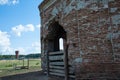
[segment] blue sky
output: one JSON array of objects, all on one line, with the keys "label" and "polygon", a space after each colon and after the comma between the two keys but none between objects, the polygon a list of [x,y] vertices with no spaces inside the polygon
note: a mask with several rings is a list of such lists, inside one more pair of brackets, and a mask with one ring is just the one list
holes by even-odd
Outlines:
[{"label": "blue sky", "polygon": [[14,54],[15,49],[20,51],[20,54],[26,54],[35,53],[39,53],[41,52],[40,47],[40,20],[38,6],[42,1],[43,0],[0,0],[0,54]]}]

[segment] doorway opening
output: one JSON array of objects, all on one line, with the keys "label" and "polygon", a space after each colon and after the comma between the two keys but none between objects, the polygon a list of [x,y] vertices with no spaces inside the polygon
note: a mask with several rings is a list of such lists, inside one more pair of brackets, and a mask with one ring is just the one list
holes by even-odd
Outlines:
[{"label": "doorway opening", "polygon": [[64,47],[63,40],[61,37],[59,40],[59,45],[60,51],[63,51]]},{"label": "doorway opening", "polygon": [[48,48],[47,47],[48,53],[48,58],[47,60],[48,64],[47,62],[48,67],[47,65],[48,71],[47,70],[49,76],[50,75],[60,76],[66,79],[67,80],[66,78],[68,77],[68,58],[67,51],[67,47],[66,42],[67,44],[66,32],[62,26],[61,25],[60,26],[58,22],[54,22],[48,27],[48,31],[49,31],[47,36]]},{"label": "doorway opening", "polygon": [[58,22],[54,22],[53,25],[52,23],[48,29],[49,30],[48,37],[48,51],[51,52],[56,52],[57,51],[64,50],[65,45],[64,44],[66,41],[66,32],[61,25],[60,26]]}]

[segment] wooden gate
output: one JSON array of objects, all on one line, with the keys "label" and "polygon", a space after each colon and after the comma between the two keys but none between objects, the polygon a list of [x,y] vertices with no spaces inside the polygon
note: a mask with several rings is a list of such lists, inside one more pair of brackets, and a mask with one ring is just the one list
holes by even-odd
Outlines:
[{"label": "wooden gate", "polygon": [[49,75],[63,76],[65,75],[64,64],[64,55],[63,57],[64,52],[62,51],[58,51],[60,52],[50,52],[48,55],[48,71]]},{"label": "wooden gate", "polygon": [[68,77],[72,79],[68,79],[70,80],[74,80],[75,77],[72,71],[70,70],[72,69],[70,65],[68,65],[68,70],[67,71],[69,72],[66,72],[65,68],[66,70],[65,65],[65,56],[63,51],[60,51],[56,52],[51,52],[46,56],[48,56],[48,60],[46,61],[48,62],[47,65],[47,72],[49,76],[56,76],[65,78],[66,77],[66,73],[68,73]]}]

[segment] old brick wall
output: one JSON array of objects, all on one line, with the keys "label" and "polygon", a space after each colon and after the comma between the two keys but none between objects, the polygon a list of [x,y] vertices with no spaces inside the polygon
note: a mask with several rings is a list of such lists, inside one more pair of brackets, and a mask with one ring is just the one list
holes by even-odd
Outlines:
[{"label": "old brick wall", "polygon": [[[80,10],[79,13],[79,17],[84,17],[79,22],[81,26],[79,30],[80,30],[80,35],[81,47],[82,53],[83,51],[82,58],[83,60],[81,64],[78,64],[77,71],[76,69],[77,75],[75,76],[80,78],[78,80],[82,78],[85,79],[101,79],[99,80],[106,79],[120,79],[120,67],[119,69],[120,65],[119,60],[120,60],[119,56],[120,52],[120,24],[119,26],[120,22],[120,1],[118,0],[103,0],[98,2],[94,1],[91,3],[88,1],[89,6],[85,8],[88,10]],[[93,8],[92,12],[91,9],[91,8]],[[79,68],[79,72],[78,70]]]},{"label": "old brick wall", "polygon": [[41,21],[42,26],[41,31],[42,51],[43,68],[45,69],[46,63],[46,56],[45,56],[47,52],[47,40],[45,39],[48,34],[48,29],[49,25],[54,18],[56,22],[57,21],[58,21],[60,25],[64,28],[67,33],[68,56],[69,61],[69,65],[72,65],[73,69],[73,72],[77,73],[76,74],[76,80],[87,79],[95,80],[110,79],[120,79],[120,30],[120,0],[52,0],[44,0],[40,7],[42,22]]}]

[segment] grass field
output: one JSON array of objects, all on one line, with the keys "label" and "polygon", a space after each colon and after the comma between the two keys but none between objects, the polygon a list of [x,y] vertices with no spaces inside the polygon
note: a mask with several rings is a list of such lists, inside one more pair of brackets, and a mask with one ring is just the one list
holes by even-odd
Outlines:
[{"label": "grass field", "polygon": [[[41,60],[39,59],[29,59],[29,69],[21,69],[15,70],[14,65],[19,66],[23,66],[23,60],[0,60],[0,77],[11,75],[19,74],[24,73],[35,71],[37,71],[41,70]],[[24,60],[24,66],[27,66],[27,60]]]}]

